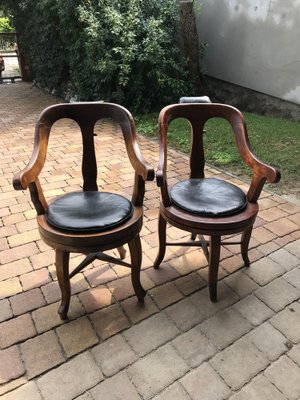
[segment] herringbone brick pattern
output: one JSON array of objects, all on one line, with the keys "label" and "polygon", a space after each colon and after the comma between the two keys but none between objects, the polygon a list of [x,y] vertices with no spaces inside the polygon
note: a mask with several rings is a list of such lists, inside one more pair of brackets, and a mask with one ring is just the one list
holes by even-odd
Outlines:
[{"label": "herringbone brick pattern", "polygon": [[[12,85],[0,85],[0,289],[0,394],[4,400],[19,399],[37,400],[138,399],[198,399],[267,400],[300,398],[300,231],[300,207],[266,191],[260,201],[260,213],[253,233],[250,255],[252,263],[249,269],[244,269],[238,249],[231,245],[223,249],[219,275],[219,301],[215,304],[210,303],[207,290],[207,263],[200,250],[176,247],[168,248],[166,259],[159,270],[153,270],[152,264],[157,252],[157,222],[159,193],[154,182],[147,184],[144,225],[142,231],[143,261],[142,282],[147,291],[144,307],[138,304],[132,290],[128,269],[97,261],[73,278],[69,322],[62,322],[56,314],[60,297],[54,266],[54,253],[40,240],[29,195],[12,188],[12,175],[25,166],[32,151],[35,120],[44,107],[61,101],[24,82]],[[75,124],[65,121],[57,124],[50,139],[48,159],[40,181],[48,198],[81,188],[81,150],[80,135]],[[117,126],[101,120],[97,127],[96,145],[98,158],[100,188],[130,196],[133,177],[132,169],[125,157],[122,140]],[[158,143],[139,136],[139,143],[144,157],[156,167],[158,156]],[[172,169],[180,168],[182,178],[188,175],[188,157],[172,149],[170,153]],[[206,174],[221,176],[246,188],[245,183],[209,166]],[[183,239],[187,234],[174,228],[168,228],[169,240]],[[73,254],[70,267],[75,267],[83,257]]]}]

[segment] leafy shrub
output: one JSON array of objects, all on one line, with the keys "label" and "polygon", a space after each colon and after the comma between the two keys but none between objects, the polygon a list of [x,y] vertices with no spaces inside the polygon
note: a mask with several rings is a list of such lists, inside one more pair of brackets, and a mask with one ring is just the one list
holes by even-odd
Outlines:
[{"label": "leafy shrub", "polygon": [[75,97],[80,101],[95,100],[113,101],[124,105],[135,111],[144,112],[178,100],[179,96],[192,94],[187,73],[186,60],[179,45],[180,41],[179,16],[177,0],[74,0],[70,1],[50,0],[28,0],[18,1],[7,0],[15,17],[15,24],[23,35],[23,45],[35,82],[57,93]]},{"label": "leafy shrub", "polygon": [[5,32],[12,32],[13,30],[12,25],[11,27],[10,22],[8,18],[4,17],[0,17],[0,33]]}]

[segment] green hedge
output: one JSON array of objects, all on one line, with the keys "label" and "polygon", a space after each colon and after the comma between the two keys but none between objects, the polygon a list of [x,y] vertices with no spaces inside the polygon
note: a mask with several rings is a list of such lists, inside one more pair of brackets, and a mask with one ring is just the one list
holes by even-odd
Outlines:
[{"label": "green hedge", "polygon": [[186,60],[180,47],[179,26],[179,14],[177,0],[41,0],[28,0],[18,1],[6,0],[13,14],[16,27],[22,33],[24,50],[30,66],[33,79],[40,85],[61,95],[75,96],[79,101],[96,100],[112,101],[125,105],[134,111],[143,112],[160,107],[171,102],[177,102],[180,96],[192,94],[187,73]]}]

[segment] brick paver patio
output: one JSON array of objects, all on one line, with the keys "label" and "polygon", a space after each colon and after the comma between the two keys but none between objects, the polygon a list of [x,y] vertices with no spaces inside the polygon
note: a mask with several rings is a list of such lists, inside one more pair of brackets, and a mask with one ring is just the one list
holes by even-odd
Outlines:
[{"label": "brick paver patio", "polygon": [[[156,271],[151,267],[157,251],[157,221],[159,194],[154,182],[147,185],[144,226],[142,230],[143,260],[142,283],[148,292],[144,306],[139,306],[133,293],[128,269],[97,261],[73,279],[69,322],[62,322],[56,313],[60,296],[55,274],[54,253],[40,240],[35,221],[35,213],[29,200],[29,194],[13,190],[12,175],[25,165],[32,150],[35,119],[43,108],[59,101],[24,82],[12,85],[0,85],[0,171],[0,397],[4,400],[47,400],[90,399],[221,400],[296,400],[300,398],[300,208],[265,190],[260,201],[260,213],[254,229],[250,252],[251,266],[244,269],[238,247],[223,248],[219,279],[219,301],[215,304],[210,303],[207,288],[207,263],[200,250],[175,247],[167,250],[167,257],[160,270]],[[49,197],[80,188],[80,136],[74,125],[67,122],[59,125],[50,139],[49,154],[41,182]],[[97,147],[99,154],[100,185],[107,190],[130,194],[133,172],[124,157],[117,126],[109,133],[109,122],[102,121],[98,127]],[[156,142],[139,137],[141,149],[146,159],[156,167],[159,147]],[[179,166],[183,177],[187,172],[188,157],[174,150],[171,154],[173,167]],[[208,167],[206,174],[222,176],[245,187],[244,182]],[[170,227],[168,233],[171,239],[180,239],[185,233]],[[70,263],[75,266],[82,257],[75,255]],[[110,171],[107,167],[108,159],[112,164]]]}]

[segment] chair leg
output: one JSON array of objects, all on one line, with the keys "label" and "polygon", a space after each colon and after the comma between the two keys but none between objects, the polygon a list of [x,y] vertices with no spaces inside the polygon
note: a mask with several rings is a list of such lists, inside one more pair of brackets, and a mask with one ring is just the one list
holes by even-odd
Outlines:
[{"label": "chair leg", "polygon": [[120,259],[123,260],[126,258],[126,251],[124,247],[125,246],[121,246],[117,248],[117,249],[119,253]]},{"label": "chair leg", "polygon": [[251,226],[251,227],[247,229],[242,233],[241,244],[241,251],[242,257],[246,267],[249,267],[250,263],[250,261],[248,255],[249,242],[250,242],[253,226]]},{"label": "chair leg", "polygon": [[140,281],[140,272],[142,260],[142,251],[140,237],[138,234],[134,239],[129,242],[128,243],[131,259],[131,277],[132,283],[134,290],[139,302],[142,303],[144,302],[144,298],[146,294],[146,292],[143,288]]},{"label": "chair leg", "polygon": [[216,302],[217,300],[217,289],[218,271],[220,256],[221,237],[219,236],[211,236],[210,244],[209,259],[209,288],[210,298],[212,302]]},{"label": "chair leg", "polygon": [[158,269],[160,264],[164,258],[166,249],[166,222],[164,218],[163,218],[161,214],[159,214],[158,224],[159,240],[159,249],[158,254],[153,265],[155,269]]},{"label": "chair leg", "polygon": [[58,310],[61,319],[66,320],[70,302],[71,290],[70,286],[69,267],[69,256],[70,256],[69,252],[59,251],[61,250],[56,250],[56,258],[55,262],[56,268],[56,272],[61,292],[61,304]]}]

